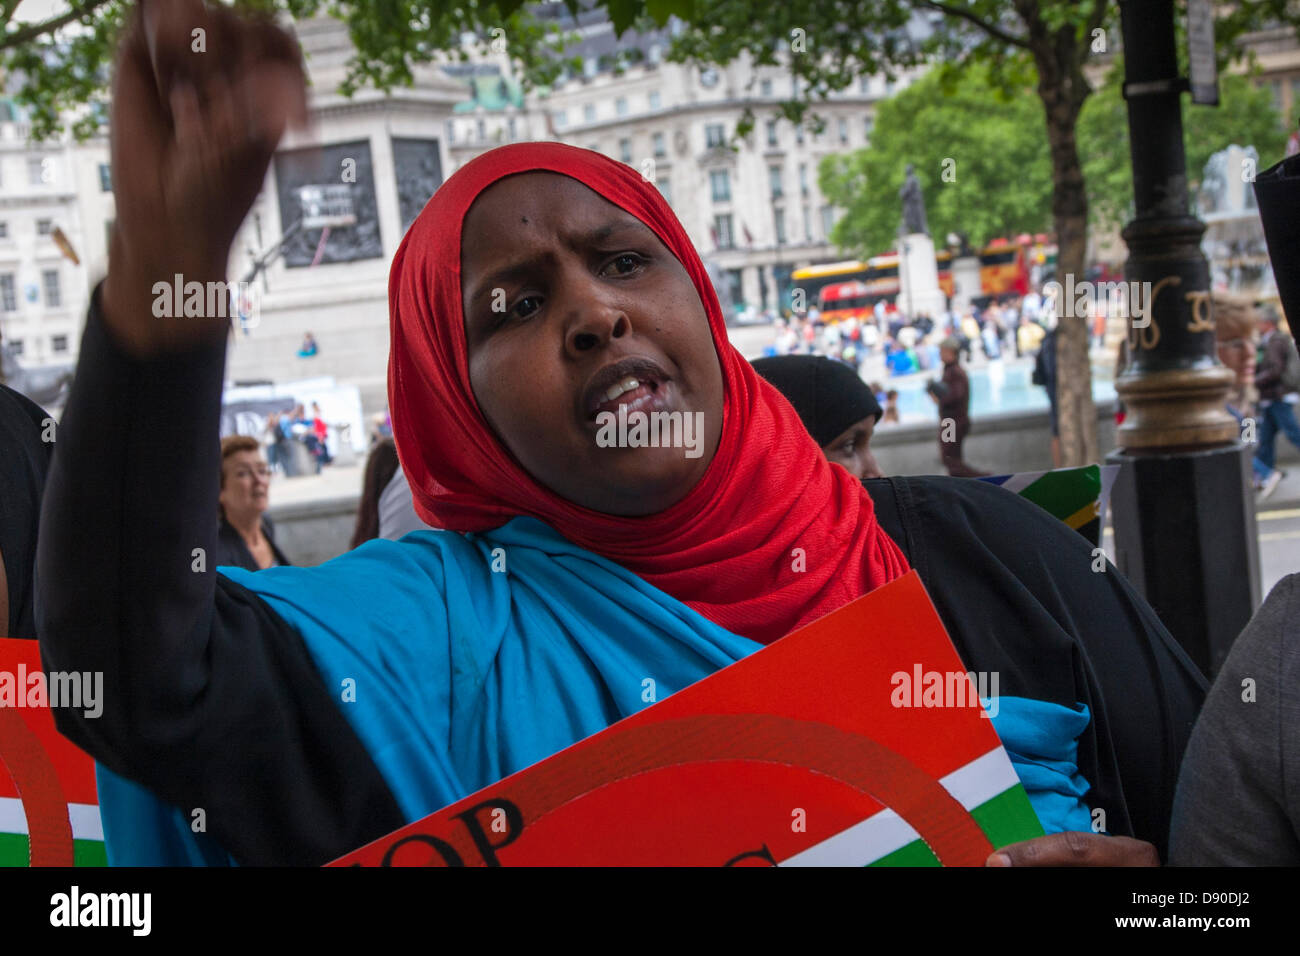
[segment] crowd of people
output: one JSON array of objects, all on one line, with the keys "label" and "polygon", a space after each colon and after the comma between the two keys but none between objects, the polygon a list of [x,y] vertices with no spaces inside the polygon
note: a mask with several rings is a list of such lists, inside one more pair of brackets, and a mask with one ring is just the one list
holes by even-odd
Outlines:
[{"label": "crowd of people", "polygon": [[[307,116],[298,48],[270,22],[246,20],[230,8],[177,1],[134,19],[124,34],[112,123],[118,217],[108,277],[92,295],[76,378],[45,479],[38,525],[2,557],[37,570],[16,576],[19,637],[37,638],[47,668],[105,674],[105,707],[93,721],[73,709],[56,711],[58,729],[97,759],[100,809],[110,864],[321,864],[398,829],[644,709],[646,674],[668,695],[915,570],[966,668],[1002,675],[996,729],[1046,835],[997,849],[989,865],[1300,862],[1299,815],[1280,754],[1294,737],[1294,696],[1270,710],[1280,719],[1249,735],[1220,733],[1221,703],[1188,748],[1209,683],[1119,571],[1091,574],[1088,543],[1033,503],[985,482],[938,477],[877,477],[868,439],[885,412],[852,367],[833,357],[777,356],[751,367],[732,346],[702,262],[668,204],[634,169],[596,153],[552,142],[504,145],[464,165],[441,186],[404,235],[390,273],[392,340],[389,391],[395,449],[372,455],[357,548],[317,568],[286,566],[265,517],[270,465],[249,440],[217,440],[228,320],[158,323],[149,312],[150,279],[207,259],[208,236],[233,237],[267,168],[283,127]],[[700,415],[704,455],[672,447],[597,447],[595,414],[631,403]],[[196,24],[228,38],[238,57],[204,59],[182,87],[153,71],[149,50],[187,43]],[[934,398],[951,419],[964,409],[960,338],[942,336]],[[398,477],[424,532],[372,539]],[[191,95],[195,84],[231,112],[218,137]],[[194,569],[191,549],[217,554],[228,525],[237,564]],[[1282,639],[1270,616],[1251,632],[1251,647]],[[32,411],[13,401],[13,419],[31,447]],[[1216,773],[1251,766],[1248,792]],[[505,316],[492,307],[505,270],[511,305]],[[176,139],[161,104],[171,103],[188,133]],[[1261,847],[1252,825],[1292,837]],[[204,832],[191,827],[192,807],[208,807]]]},{"label": "crowd of people", "polygon": [[944,339],[956,339],[960,356],[968,363],[977,351],[990,360],[1000,358],[1010,350],[1018,357],[1035,355],[1050,325],[1050,303],[1037,293],[1023,296],[1006,296],[935,317],[923,312],[910,316],[898,310],[894,303],[880,299],[870,311],[827,322],[815,305],[802,314],[785,313],[777,322],[774,342],[765,352],[769,355],[810,354],[823,355],[862,372],[870,356],[879,354],[889,377],[943,368],[939,347]]},{"label": "crowd of people", "polygon": [[270,467],[287,476],[295,476],[301,472],[294,456],[292,443],[298,443],[305,447],[315,474],[319,474],[323,466],[333,463],[333,458],[328,449],[329,426],[321,411],[319,404],[312,401],[310,417],[304,405],[299,403],[288,413],[270,413],[267,417],[262,439]]}]

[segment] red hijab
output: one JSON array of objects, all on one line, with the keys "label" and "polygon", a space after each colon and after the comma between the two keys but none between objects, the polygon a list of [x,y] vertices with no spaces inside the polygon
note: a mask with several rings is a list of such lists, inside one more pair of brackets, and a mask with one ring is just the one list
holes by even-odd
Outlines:
[{"label": "red hijab", "polygon": [[[389,394],[395,440],[417,513],[432,526],[463,532],[496,528],[517,515],[535,516],[578,545],[618,563],[729,631],[766,644],[908,571],[905,557],[877,523],[870,496],[847,470],[829,464],[786,399],[758,375],[729,342],[719,303],[700,259],[676,217],[656,189],[631,168],[592,151],[552,142],[501,146],[469,162],[440,187],[401,241],[391,269],[389,291],[391,323]],[[724,421],[719,449],[698,485],[670,509],[644,517],[613,516],[574,504],[539,484],[518,464],[485,421],[470,387],[461,293],[461,226],[479,193],[503,177],[527,171],[553,171],[575,179],[645,223],[685,266],[704,305],[724,379]]]}]

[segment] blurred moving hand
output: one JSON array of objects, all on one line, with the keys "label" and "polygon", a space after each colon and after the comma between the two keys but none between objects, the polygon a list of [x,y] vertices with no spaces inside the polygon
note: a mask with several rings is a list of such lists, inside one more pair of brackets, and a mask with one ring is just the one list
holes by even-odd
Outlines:
[{"label": "blurred moving hand", "polygon": [[293,37],[267,19],[240,16],[221,6],[206,7],[200,0],[140,0],[118,50],[111,119],[111,154],[116,204],[116,222],[101,303],[104,319],[121,345],[141,357],[181,348],[227,328],[228,318],[156,318],[152,312],[154,283],[171,283],[178,272],[185,282],[225,281],[230,246],[258,191],[278,142],[290,122],[305,128],[308,114],[301,51]]}]

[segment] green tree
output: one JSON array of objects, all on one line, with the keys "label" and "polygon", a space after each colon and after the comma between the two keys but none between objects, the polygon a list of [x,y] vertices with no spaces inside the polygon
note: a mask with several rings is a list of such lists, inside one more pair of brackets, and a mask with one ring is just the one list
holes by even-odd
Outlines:
[{"label": "green tree", "polygon": [[[1233,73],[1220,77],[1220,103],[1217,108],[1183,103],[1184,143],[1187,173],[1193,201],[1206,163],[1212,154],[1232,144],[1257,148],[1261,170],[1282,159],[1287,135],[1268,89],[1252,82],[1249,74]],[[1112,229],[1124,223],[1132,214],[1133,194],[1126,109],[1120,91],[1122,76],[1117,68],[1090,99],[1079,120],[1079,141],[1085,145],[1083,167],[1093,228]]]},{"label": "green tree", "polygon": [[[784,115],[799,122],[810,103],[851,85],[858,77],[932,61],[945,76],[956,77],[977,64],[988,69],[990,80],[1012,94],[1032,86],[1041,106],[1053,177],[1052,210],[1061,273],[1083,273],[1089,203],[1077,137],[1078,118],[1093,89],[1083,69],[1089,58],[1110,52],[1119,19],[1117,0],[787,0],[777,4],[742,0],[593,0],[608,12],[619,33],[646,16],[661,25],[674,13],[693,27],[674,38],[670,59],[724,65],[743,56],[755,64],[786,64],[794,75],[797,96],[781,108]],[[553,4],[524,9],[522,0],[234,0],[235,5],[305,17],[325,12],[347,22],[357,52],[350,64],[345,91],[366,83],[382,88],[411,81],[411,66],[460,49],[465,32],[486,38],[497,28],[531,83],[552,80],[563,64],[551,43],[560,27]],[[34,133],[41,134],[57,127],[59,111],[99,95],[112,39],[126,8],[126,0],[72,0],[68,11],[38,24],[22,24],[15,19],[20,0],[0,0],[0,73],[21,76],[20,98],[35,110]],[[1059,399],[1062,456],[1066,464],[1081,464],[1099,458],[1084,324],[1068,322],[1058,340]],[[1225,59],[1243,32],[1275,24],[1300,25],[1300,12],[1293,0],[1241,0],[1216,6],[1216,36]],[[583,0],[564,0],[564,6],[574,11]],[[1175,11],[1185,14],[1185,0],[1178,0]]]},{"label": "green tree", "polygon": [[831,238],[839,246],[863,257],[895,248],[900,217],[899,191],[907,163],[914,164],[923,189],[930,229],[940,246],[949,233],[965,233],[976,245],[1001,235],[1044,232],[1051,228],[1052,173],[1046,144],[1041,134],[1041,111],[1032,95],[1008,96],[988,81],[987,70],[980,65],[947,90],[942,76],[933,71],[878,106],[870,147],[824,158],[819,169],[820,188],[831,202],[845,210]]}]

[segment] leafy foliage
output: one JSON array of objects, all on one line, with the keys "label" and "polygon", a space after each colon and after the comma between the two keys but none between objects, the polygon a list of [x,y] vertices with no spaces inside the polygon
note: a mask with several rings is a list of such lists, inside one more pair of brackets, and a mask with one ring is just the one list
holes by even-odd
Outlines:
[{"label": "leafy foliage", "polygon": [[[1253,145],[1259,153],[1261,171],[1281,159],[1285,147],[1286,133],[1267,87],[1253,85],[1249,76],[1237,73],[1220,76],[1220,104],[1215,108],[1183,102],[1184,142],[1187,176],[1193,202],[1205,166],[1211,155],[1234,143],[1242,146]],[[1131,217],[1133,193],[1126,108],[1120,92],[1122,71],[1118,65],[1085,106],[1079,122],[1078,137],[1089,198],[1090,221],[1097,228],[1115,228]]]},{"label": "leafy foliage", "polygon": [[946,78],[935,70],[879,106],[870,148],[824,158],[819,171],[819,184],[830,201],[846,210],[831,237],[839,246],[860,255],[876,254],[895,247],[900,215],[899,191],[907,163],[914,163],[923,189],[931,234],[941,246],[949,232],[965,232],[974,244],[1008,234],[1051,230],[1052,172],[1043,132],[1043,110],[1029,89],[1009,97],[990,80],[987,69],[978,66],[965,74],[965,79],[946,92]]}]

